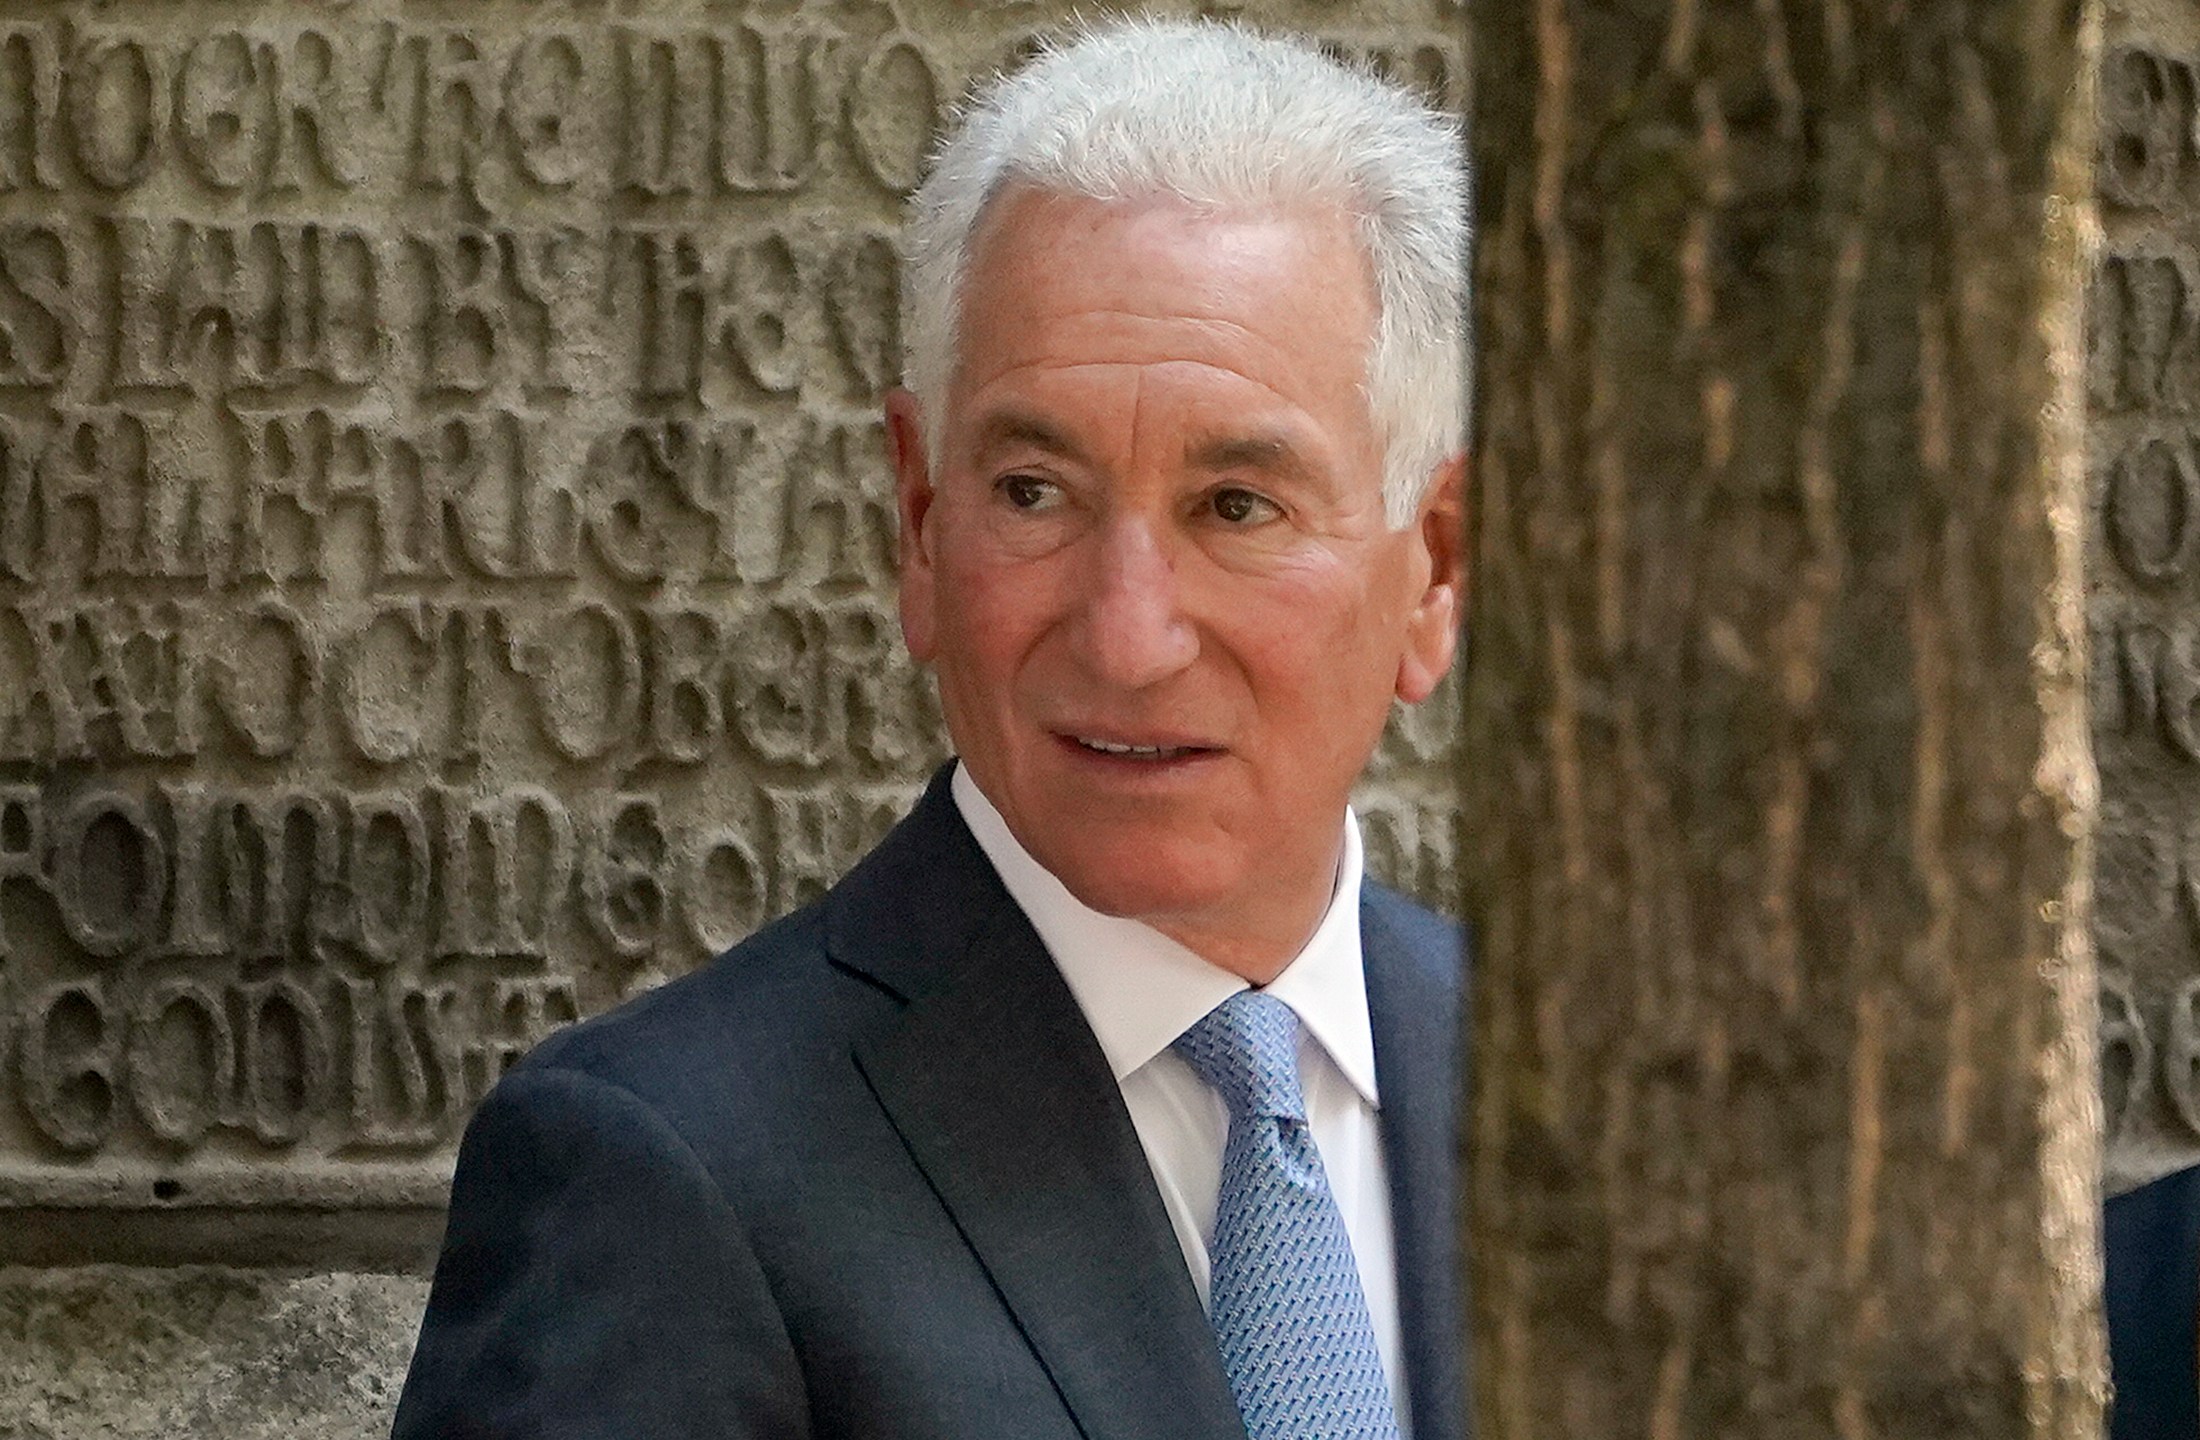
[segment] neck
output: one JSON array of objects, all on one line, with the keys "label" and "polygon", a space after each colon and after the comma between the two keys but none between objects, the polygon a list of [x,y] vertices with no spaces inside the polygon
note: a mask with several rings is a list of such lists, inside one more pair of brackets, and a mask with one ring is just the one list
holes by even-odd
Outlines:
[{"label": "neck", "polygon": [[[1303,952],[1338,899],[1357,907],[1358,843],[1346,812],[1314,853],[1299,857],[1276,853],[1266,871],[1256,879],[1254,893],[1229,896],[1217,904],[1130,912],[1094,904],[1031,855],[965,769],[958,769],[954,777],[955,802],[981,845],[1021,903],[1037,917],[1049,906],[1042,893],[1057,895],[1088,913],[1138,922],[1211,965],[1258,987],[1271,983]],[[1356,877],[1353,895],[1340,897],[1339,892],[1348,869]]]},{"label": "neck", "polygon": [[1341,847],[1332,851],[1326,863],[1311,870],[1302,881],[1264,887],[1256,905],[1244,906],[1222,923],[1203,917],[1151,916],[1137,917],[1208,962],[1259,987],[1269,984],[1306,948],[1336,900],[1343,859]]}]

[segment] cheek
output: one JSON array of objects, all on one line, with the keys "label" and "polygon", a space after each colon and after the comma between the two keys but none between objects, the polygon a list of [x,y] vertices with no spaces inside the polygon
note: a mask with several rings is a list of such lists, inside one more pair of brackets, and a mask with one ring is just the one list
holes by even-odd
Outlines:
[{"label": "cheek", "polygon": [[940,666],[999,692],[991,698],[1003,699],[1015,668],[1044,629],[1045,578],[1030,568],[965,562],[942,568],[938,614]]},{"label": "cheek", "polygon": [[1323,586],[1319,591],[1271,594],[1246,612],[1251,616],[1288,617],[1288,623],[1254,623],[1241,628],[1241,653],[1249,671],[1265,683],[1267,708],[1302,728],[1315,731],[1341,749],[1358,745],[1371,727],[1378,730],[1389,714],[1400,658],[1401,621],[1370,595]]},{"label": "cheek", "polygon": [[1249,643],[1274,656],[1279,666],[1303,669],[1336,682],[1353,669],[1397,627],[1397,616],[1391,613],[1386,592],[1370,586],[1354,568],[1333,562],[1272,577],[1255,592],[1235,597],[1234,606],[1245,618],[1239,627]]}]

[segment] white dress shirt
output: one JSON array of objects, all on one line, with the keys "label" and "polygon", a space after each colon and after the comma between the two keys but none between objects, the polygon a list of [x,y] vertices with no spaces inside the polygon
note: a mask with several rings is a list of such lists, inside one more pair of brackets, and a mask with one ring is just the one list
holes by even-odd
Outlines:
[{"label": "white dress shirt", "polygon": [[[1203,1306],[1208,1303],[1213,1236],[1228,1120],[1225,1104],[1170,1047],[1174,1039],[1247,983],[1141,922],[1102,914],[1084,905],[1027,852],[960,764],[950,783],[959,810],[989,860],[1055,961],[1111,1065]],[[1379,1103],[1358,922],[1363,854],[1355,816],[1348,807],[1343,821],[1343,856],[1330,905],[1311,939],[1265,991],[1286,1002],[1301,1020],[1300,1071],[1310,1128],[1347,1229],[1402,1434],[1408,1417],[1399,1324],[1390,1195],[1378,1122]]]}]

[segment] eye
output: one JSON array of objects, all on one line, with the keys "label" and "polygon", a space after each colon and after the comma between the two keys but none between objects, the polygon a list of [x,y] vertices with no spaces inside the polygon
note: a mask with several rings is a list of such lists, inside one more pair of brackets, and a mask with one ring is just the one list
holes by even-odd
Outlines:
[{"label": "eye", "polygon": [[1277,518],[1281,513],[1280,506],[1256,492],[1238,487],[1225,487],[1214,492],[1210,499],[1211,508],[1218,518],[1232,526],[1249,526]]},{"label": "eye", "polygon": [[1052,482],[1039,477],[1026,474],[1012,474],[997,481],[997,488],[1011,506],[1021,510],[1037,510],[1045,508],[1059,498],[1059,488]]}]

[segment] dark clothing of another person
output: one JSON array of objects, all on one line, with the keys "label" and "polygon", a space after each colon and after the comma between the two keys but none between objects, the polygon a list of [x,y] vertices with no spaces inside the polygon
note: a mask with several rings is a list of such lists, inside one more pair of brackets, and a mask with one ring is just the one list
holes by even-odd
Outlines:
[{"label": "dark clothing of another person", "polygon": [[2200,1440],[2200,1244],[2200,1167],[2177,1172],[2107,1202],[2104,1229],[2106,1268],[2105,1302],[2114,1389],[2111,1440]]}]

